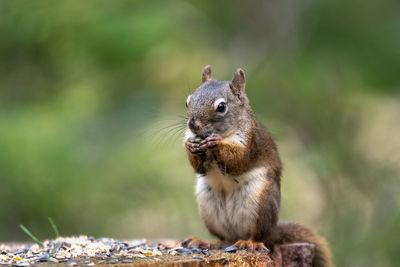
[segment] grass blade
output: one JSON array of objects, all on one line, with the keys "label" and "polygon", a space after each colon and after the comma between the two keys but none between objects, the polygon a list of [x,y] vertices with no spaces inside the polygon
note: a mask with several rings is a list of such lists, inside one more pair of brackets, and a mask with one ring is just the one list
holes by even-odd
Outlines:
[{"label": "grass blade", "polygon": [[56,239],[59,235],[60,237],[58,229],[51,217],[48,217],[49,222],[54,231],[56,237]]},{"label": "grass blade", "polygon": [[24,225],[20,224],[20,228],[36,243],[42,248],[44,248],[44,245],[29,231]]}]

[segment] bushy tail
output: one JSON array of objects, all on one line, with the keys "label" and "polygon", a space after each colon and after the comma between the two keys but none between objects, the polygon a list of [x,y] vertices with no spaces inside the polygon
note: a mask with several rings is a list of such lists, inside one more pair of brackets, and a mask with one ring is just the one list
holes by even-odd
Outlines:
[{"label": "bushy tail", "polygon": [[277,227],[276,232],[275,244],[283,244],[299,242],[305,242],[312,243],[316,245],[315,250],[315,254],[313,260],[313,267],[333,267],[334,265],[331,259],[331,253],[329,248],[325,239],[320,236],[316,234],[310,229],[304,226],[295,223],[291,223],[279,222]]}]

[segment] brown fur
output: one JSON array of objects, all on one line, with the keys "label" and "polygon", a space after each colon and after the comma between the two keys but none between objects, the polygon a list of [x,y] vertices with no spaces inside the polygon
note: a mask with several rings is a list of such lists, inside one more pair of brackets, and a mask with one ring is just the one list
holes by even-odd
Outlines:
[{"label": "brown fur", "polygon": [[206,172],[206,166],[205,168],[206,163],[206,159],[204,154],[195,154],[191,153],[187,148],[186,151],[189,161],[196,173],[205,174]]},{"label": "brown fur", "polygon": [[[245,81],[244,72],[239,68],[235,73],[232,82],[228,83],[219,82],[211,80],[211,68],[207,65],[203,71],[202,79],[203,83],[193,95],[188,106],[189,128],[196,135],[185,140],[186,151],[190,163],[197,173],[205,175],[212,169],[212,162],[216,162],[221,173],[227,177],[238,177],[256,168],[263,167],[267,170],[265,177],[267,181],[263,186],[262,190],[256,189],[257,192],[248,192],[258,199],[257,219],[248,240],[238,240],[237,244],[244,248],[257,247],[260,242],[264,243],[272,249],[274,245],[295,242],[308,242],[316,244],[316,251],[313,263],[314,267],[328,267],[333,266],[328,246],[323,238],[315,234],[309,229],[298,224],[278,222],[280,202],[280,181],[282,168],[278,150],[271,135],[255,118],[244,92],[245,88]],[[226,99],[229,114],[222,117],[214,110],[213,101],[222,98]],[[214,223],[205,221],[211,233],[222,239],[220,233],[211,227]],[[245,186],[238,181],[238,186]],[[223,195],[230,193],[223,190]]]}]

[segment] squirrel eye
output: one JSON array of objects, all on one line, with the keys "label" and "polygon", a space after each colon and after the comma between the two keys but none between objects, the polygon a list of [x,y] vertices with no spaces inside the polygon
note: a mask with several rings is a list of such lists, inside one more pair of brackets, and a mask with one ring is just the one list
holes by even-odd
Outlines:
[{"label": "squirrel eye", "polygon": [[227,107],[225,98],[220,98],[215,101],[213,107],[214,105],[214,110],[219,113],[221,114],[219,115],[224,115],[227,111]]},{"label": "squirrel eye", "polygon": [[216,111],[221,113],[225,112],[226,108],[226,106],[225,102],[220,102],[217,107]]}]

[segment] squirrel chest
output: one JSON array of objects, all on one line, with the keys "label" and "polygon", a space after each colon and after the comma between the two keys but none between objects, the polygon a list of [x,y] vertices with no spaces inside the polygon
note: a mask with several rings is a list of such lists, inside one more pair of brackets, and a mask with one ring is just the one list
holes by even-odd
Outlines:
[{"label": "squirrel chest", "polygon": [[237,176],[224,175],[214,162],[209,170],[205,175],[197,174],[196,195],[200,214],[210,231],[224,240],[231,242],[242,239],[245,240],[254,236],[257,222],[261,196],[269,185],[269,181],[266,177],[267,171],[267,167],[259,167]]}]

